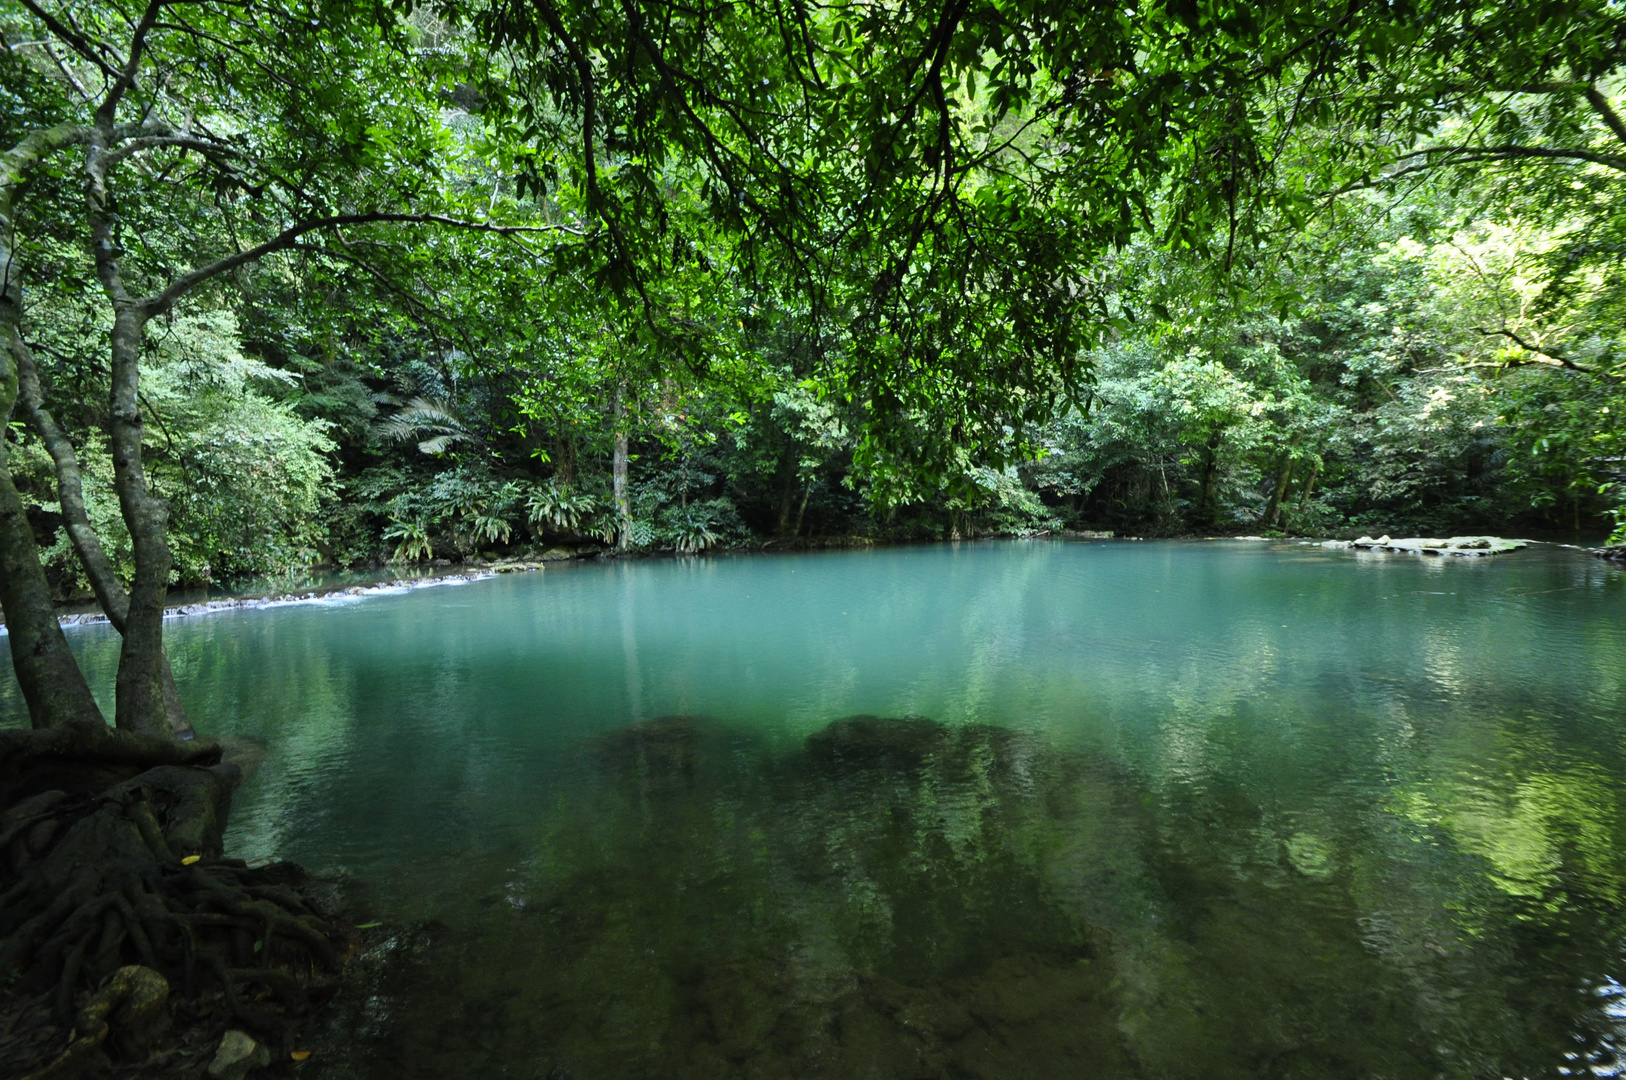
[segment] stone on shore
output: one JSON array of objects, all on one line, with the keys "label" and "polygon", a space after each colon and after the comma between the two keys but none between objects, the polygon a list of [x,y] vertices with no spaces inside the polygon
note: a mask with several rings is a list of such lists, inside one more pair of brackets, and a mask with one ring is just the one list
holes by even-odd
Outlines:
[{"label": "stone on shore", "polygon": [[215,1080],[242,1080],[252,1070],[270,1065],[270,1054],[267,1048],[243,1031],[230,1029],[224,1035],[214,1058],[207,1070],[207,1075]]}]

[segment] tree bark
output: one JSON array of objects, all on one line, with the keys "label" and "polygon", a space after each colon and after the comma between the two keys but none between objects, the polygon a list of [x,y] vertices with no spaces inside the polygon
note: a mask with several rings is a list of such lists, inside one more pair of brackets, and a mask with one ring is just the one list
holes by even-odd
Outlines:
[{"label": "tree bark", "polygon": [[803,494],[797,511],[794,529],[791,535],[800,536],[813,480],[810,475],[805,484]]},{"label": "tree bark", "polygon": [[618,518],[617,541],[617,551],[626,552],[631,548],[633,527],[628,490],[628,440],[625,424],[624,381],[617,384],[613,397],[614,439],[612,462],[613,495]]},{"label": "tree bark", "polygon": [[[221,856],[230,798],[243,776],[236,763],[222,762],[220,745],[112,730],[99,722],[32,732],[0,731],[0,982],[8,987],[6,1018],[0,1020],[0,1053],[11,1075],[64,1078],[95,1069],[100,1050],[112,1055],[120,1073],[140,1070],[169,1017],[167,995],[172,991],[187,1002],[175,1015],[190,1031],[180,1037],[195,1048],[197,1035],[216,1037],[223,1026],[245,1027],[285,1046],[316,1007],[339,990],[335,975],[358,944],[353,929],[325,912],[306,891],[308,877],[291,863],[254,867]],[[74,1031],[65,1051],[34,1038],[12,1038],[17,1022],[46,1023],[53,1014],[57,1027]],[[136,977],[150,993],[139,1000],[126,985]],[[138,1015],[144,999],[154,1016]]]},{"label": "tree bark", "polygon": [[34,537],[7,463],[4,435],[19,393],[18,372],[10,349],[20,332],[22,313],[21,283],[13,248],[14,224],[12,198],[24,172],[44,155],[83,139],[87,130],[75,125],[34,131],[0,158],[0,471],[0,607],[4,612],[14,667],[35,729],[76,721],[102,721],[102,716],[58,623]]},{"label": "tree bark", "polygon": [[[102,716],[60,627],[31,528],[7,464],[3,434],[17,396],[17,376],[9,350],[0,350],[0,606],[4,612],[14,668],[35,728],[46,728],[77,721],[102,721]],[[0,295],[0,333],[9,338],[16,334],[17,289],[13,286]]]},{"label": "tree bark", "polygon": [[133,300],[124,285],[106,186],[107,152],[113,137],[110,119],[98,113],[99,130],[87,148],[85,196],[97,273],[115,315],[111,335],[110,426],[115,488],[131,540],[135,566],[123,632],[116,688],[115,726],[123,730],[172,734],[163,687],[162,617],[173,556],[166,540],[168,505],[149,490],[142,463],[143,426],[139,406],[139,357],[145,323],[161,307],[153,302]]},{"label": "tree bark", "polygon": [[1298,499],[1298,512],[1302,514],[1316,486],[1321,466],[1321,460],[1317,459],[1313,462],[1310,475],[1301,489]]},{"label": "tree bark", "polygon": [[1204,448],[1197,520],[1205,524],[1213,524],[1217,517],[1215,488],[1218,472],[1218,452],[1221,436],[1216,433],[1210,437]]},{"label": "tree bark", "polygon": [[1283,456],[1276,483],[1261,520],[1261,527],[1270,528],[1275,524],[1284,497],[1291,480],[1294,462],[1290,451],[1285,451]]},{"label": "tree bark", "polygon": [[[72,443],[45,405],[43,391],[31,351],[19,333],[11,336],[11,353],[17,368],[19,386],[18,403],[26,420],[40,437],[54,463],[63,523],[97,600],[112,625],[123,634],[129,607],[129,596],[112,565],[89,518],[84,501],[81,469]],[[193,731],[174,682],[171,666],[165,651],[161,665],[162,692],[171,730],[183,737],[193,737]]]},{"label": "tree bark", "polygon": [[123,632],[117,683],[115,726],[125,730],[171,734],[163,683],[165,660],[162,644],[162,616],[173,558],[167,542],[168,505],[152,494],[146,483],[141,458],[143,427],[138,406],[139,350],[144,321],[127,306],[116,313],[112,340],[111,439],[115,483],[123,517],[131,537],[135,566]]},{"label": "tree bark", "polygon": [[778,480],[780,489],[779,497],[778,518],[775,530],[776,537],[786,537],[790,535],[792,511],[795,501],[795,487],[797,479],[797,455],[794,441],[788,443],[780,464]]}]

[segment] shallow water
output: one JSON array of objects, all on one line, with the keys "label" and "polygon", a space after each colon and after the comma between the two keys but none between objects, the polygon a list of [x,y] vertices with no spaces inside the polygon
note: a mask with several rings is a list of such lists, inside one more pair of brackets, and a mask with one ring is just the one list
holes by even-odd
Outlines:
[{"label": "shallow water", "polygon": [[[574,565],[453,587],[176,621],[167,628],[178,679],[203,730],[262,742],[266,757],[236,800],[230,843],[246,859],[291,858],[336,876],[384,927],[314,1071],[333,1077],[507,1076],[586,1080],[694,1077],[1508,1077],[1626,1073],[1626,972],[1621,921],[1626,888],[1626,573],[1556,547],[1481,560],[1356,555],[1285,543],[1004,543],[830,554]],[[72,634],[101,691],[110,695],[116,640],[105,627]],[[0,688],[0,721],[21,720],[14,687]]]}]

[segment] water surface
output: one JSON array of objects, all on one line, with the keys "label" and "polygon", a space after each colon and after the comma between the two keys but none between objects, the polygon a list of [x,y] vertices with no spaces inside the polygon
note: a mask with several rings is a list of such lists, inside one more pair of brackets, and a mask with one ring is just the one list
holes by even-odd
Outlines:
[{"label": "water surface", "polygon": [[[178,679],[201,729],[262,743],[266,757],[236,801],[230,842],[242,858],[291,858],[338,878],[384,927],[315,1070],[334,1077],[507,1076],[586,1080],[693,1077],[1493,1077],[1620,1074],[1626,992],[1620,921],[1626,897],[1626,574],[1572,551],[1544,547],[1492,560],[1367,556],[1290,544],[1008,542],[831,554],[574,565],[453,587],[177,620],[167,628]],[[101,692],[109,695],[117,640],[104,626],[72,635]],[[20,719],[14,686],[5,686],[0,717]]]}]

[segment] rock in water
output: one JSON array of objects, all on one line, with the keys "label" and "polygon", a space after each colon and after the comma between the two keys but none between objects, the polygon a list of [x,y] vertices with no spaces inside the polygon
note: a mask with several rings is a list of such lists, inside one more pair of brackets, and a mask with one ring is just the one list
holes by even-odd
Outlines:
[{"label": "rock in water", "polygon": [[823,768],[841,771],[858,769],[887,768],[909,771],[920,769],[930,756],[946,744],[948,729],[936,721],[917,717],[894,718],[860,715],[838,720],[807,738],[806,747],[814,762]]},{"label": "rock in water", "polygon": [[1290,864],[1302,874],[1313,879],[1323,881],[1330,879],[1336,871],[1333,848],[1324,841],[1308,832],[1300,832],[1293,835],[1285,844]]},{"label": "rock in water", "polygon": [[216,1054],[207,1071],[208,1076],[217,1080],[242,1080],[250,1071],[270,1065],[270,1055],[268,1049],[241,1030],[229,1030],[223,1037]]},{"label": "rock in water", "polygon": [[[1392,538],[1386,534],[1376,539],[1365,535],[1345,546],[1358,549],[1387,551],[1391,552],[1436,555],[1481,556],[1508,553],[1528,546],[1526,541],[1482,536],[1462,536],[1446,538]],[[1328,547],[1339,542],[1329,542]]]}]

